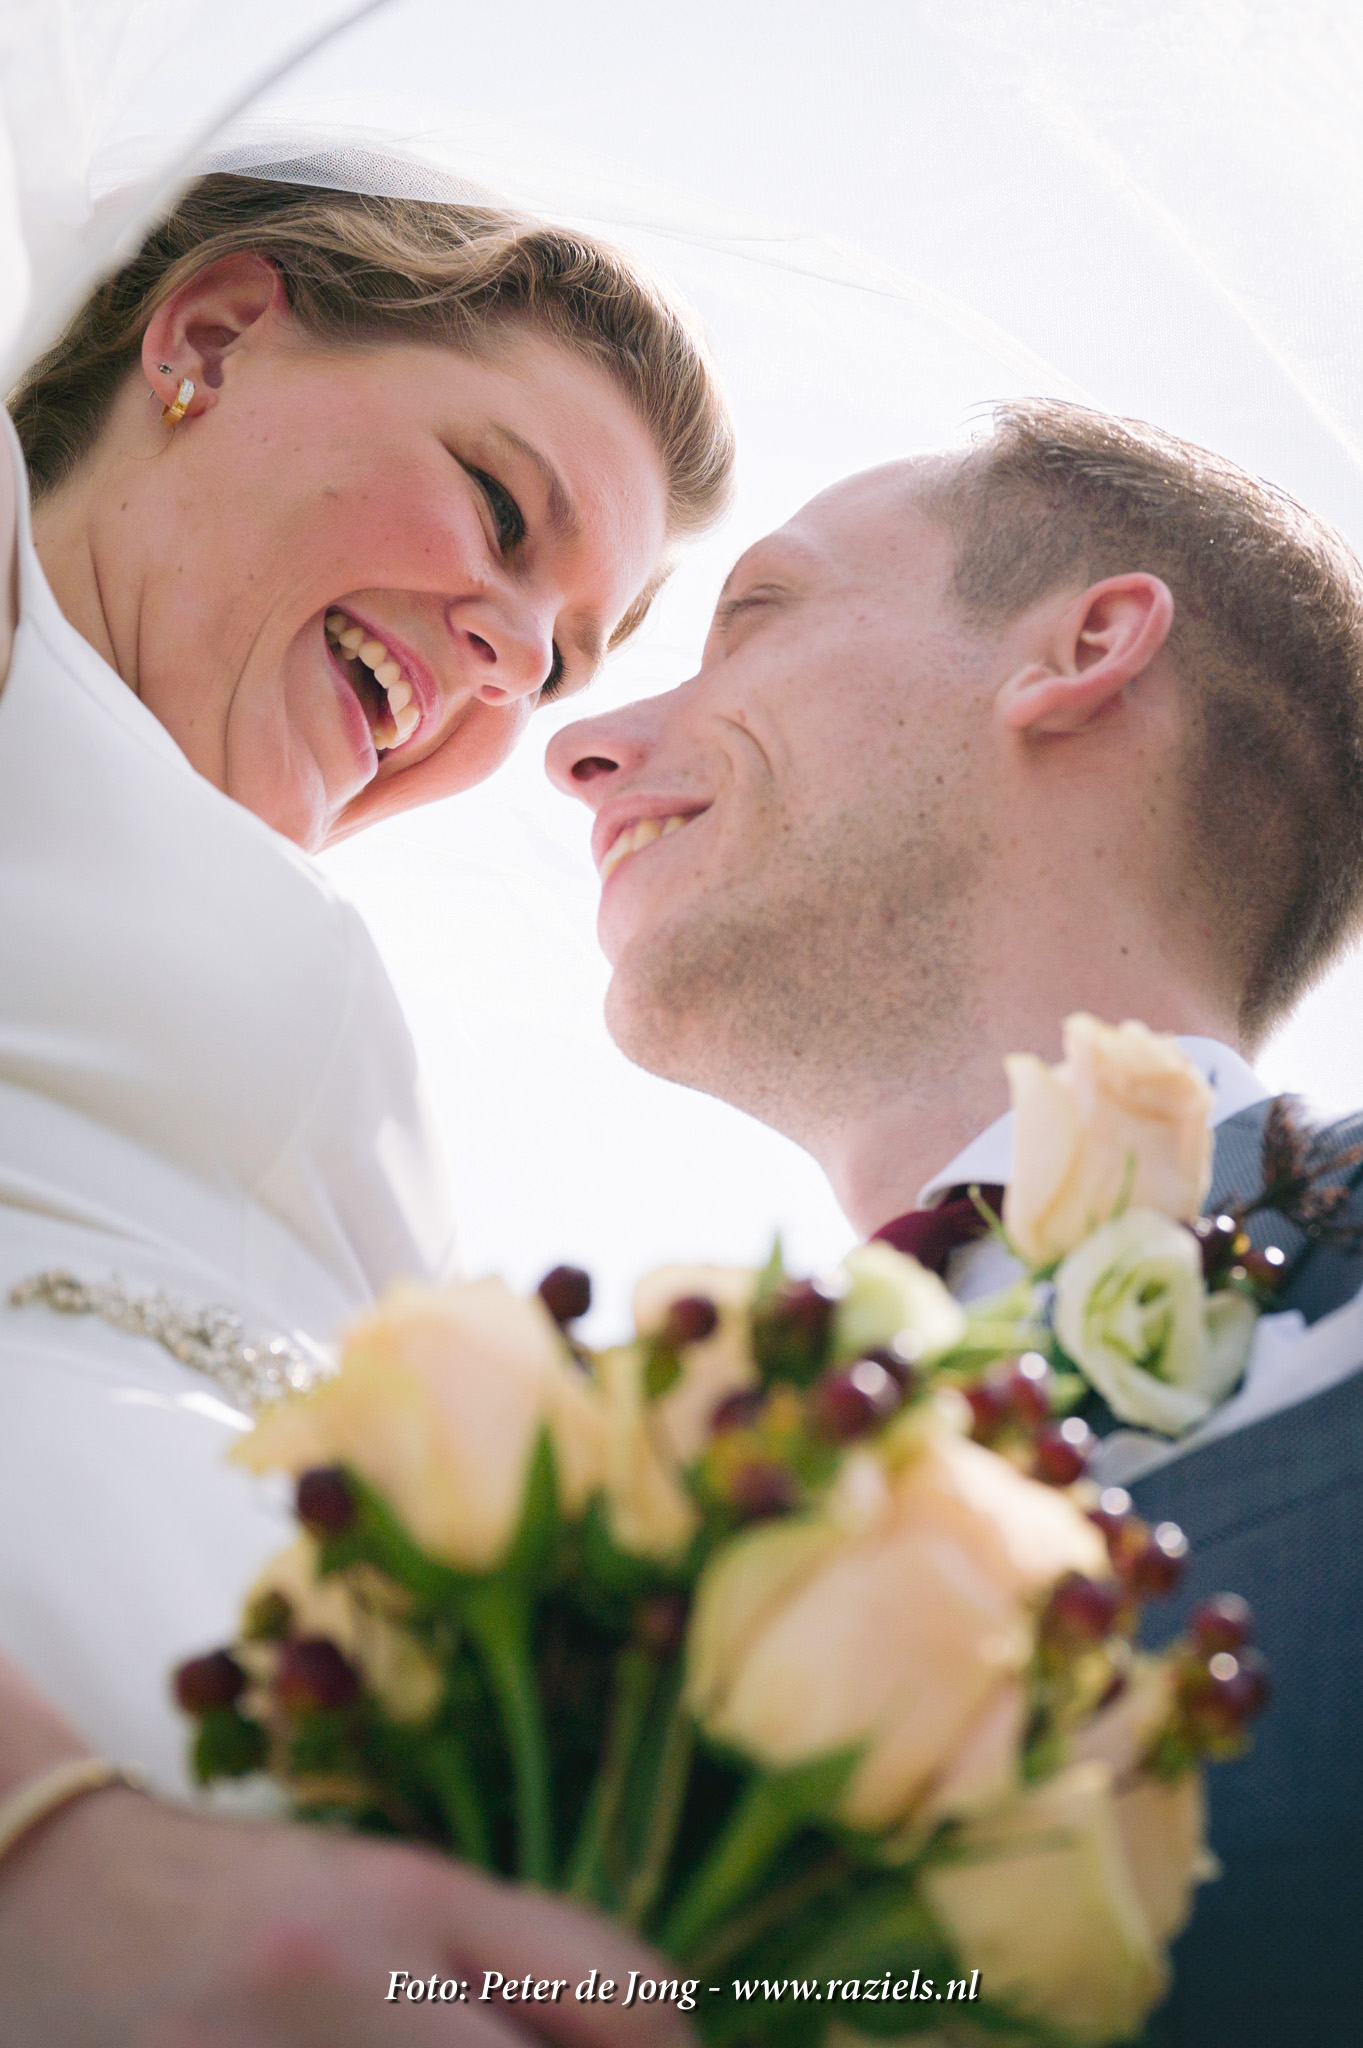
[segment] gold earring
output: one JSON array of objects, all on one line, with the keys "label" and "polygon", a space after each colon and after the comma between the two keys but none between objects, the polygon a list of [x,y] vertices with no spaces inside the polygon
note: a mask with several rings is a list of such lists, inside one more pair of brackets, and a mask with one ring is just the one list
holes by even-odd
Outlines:
[{"label": "gold earring", "polygon": [[[195,392],[195,386],[192,380],[186,377],[181,380],[174,402],[164,405],[161,417],[163,421],[173,426],[183,418]],[[169,366],[161,365],[162,370],[168,370]]]}]

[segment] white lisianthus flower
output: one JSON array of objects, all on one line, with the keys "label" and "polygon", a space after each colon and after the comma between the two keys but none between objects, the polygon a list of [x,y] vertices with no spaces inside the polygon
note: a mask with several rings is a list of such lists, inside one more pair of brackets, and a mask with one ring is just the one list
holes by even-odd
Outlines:
[{"label": "white lisianthus flower", "polygon": [[346,1335],[340,1372],[311,1390],[260,1411],[254,1430],[234,1447],[233,1458],[253,1469],[293,1472],[338,1463],[351,1467],[381,1494],[412,1535],[432,1555],[462,1570],[488,1570],[500,1563],[518,1528],[534,1446],[546,1429],[553,1449],[561,1503],[569,1514],[578,1513],[603,1479],[606,1423],[597,1390],[566,1356],[559,1330],[538,1299],[520,1300],[496,1278],[442,1288],[398,1284]]},{"label": "white lisianthus flower", "polygon": [[1211,1872],[1205,1842],[1201,1775],[1191,1771],[1169,1784],[1145,1777],[1120,1786],[1107,1763],[1082,1761],[968,1822],[953,1844],[953,1859],[924,1871],[924,1895],[967,1969],[978,1969],[992,1998],[1078,2044],[1126,2040],[1135,2030],[1169,1983],[1165,1946],[1186,1920],[1194,1885]]},{"label": "white lisianthus flower", "polygon": [[1047,1266],[1067,1253],[1126,1202],[1180,1221],[1197,1216],[1210,1183],[1212,1144],[1209,1122],[1212,1100],[1207,1082],[1172,1037],[1157,1035],[1135,1021],[1112,1027],[1080,1012],[1067,1019],[1063,1028],[1064,1061],[1053,1068],[1031,1054],[1014,1054],[1005,1061],[1015,1117],[1015,1162],[1004,1204],[1003,1222],[1022,1256],[1034,1266]]},{"label": "white lisianthus flower", "polygon": [[1149,1209],[1133,1209],[1099,1229],[1063,1261],[1055,1277],[1055,1331],[1066,1352],[1121,1420],[1173,1437],[1200,1423],[1229,1393],[1243,1372],[1257,1317],[1252,1302],[1232,1291],[1209,1294],[1203,1285],[1200,1248],[1190,1231]]},{"label": "white lisianthus flower", "polygon": [[1032,1651],[1038,1598],[1068,1570],[1100,1575],[1108,1569],[1105,1546],[1093,1524],[1066,1495],[1026,1478],[997,1456],[941,1425],[924,1428],[911,1455],[880,1486],[864,1485],[850,1460],[847,1483],[834,1488],[825,1512],[760,1527],[723,1546],[701,1576],[688,1644],[686,1698],[708,1733],[761,1763],[781,1769],[852,1748],[861,1753],[836,1810],[840,1821],[881,1834],[910,1825],[943,1787],[941,1810],[960,1811],[1015,1781],[1022,1726],[1018,1680]]},{"label": "white lisianthus flower", "polygon": [[964,1312],[939,1278],[914,1259],[881,1242],[871,1242],[850,1252],[842,1263],[848,1286],[837,1302],[833,1323],[836,1352],[845,1357],[889,1347],[899,1340],[907,1359],[915,1361],[941,1355],[961,1340],[967,1324]]}]

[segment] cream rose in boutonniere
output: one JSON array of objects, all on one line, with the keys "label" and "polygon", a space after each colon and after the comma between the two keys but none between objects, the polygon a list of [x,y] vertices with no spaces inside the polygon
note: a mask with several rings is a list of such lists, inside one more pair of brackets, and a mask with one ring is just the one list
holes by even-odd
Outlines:
[{"label": "cream rose in boutonniere", "polygon": [[1111,1027],[1081,1012],[1067,1019],[1063,1029],[1064,1061],[1053,1068],[1031,1054],[1014,1054],[1005,1061],[1015,1114],[1015,1166],[1004,1204],[1004,1224],[1022,1256],[1034,1266],[1049,1266],[1125,1206],[1138,1206],[1177,1221],[1196,1217],[1207,1192],[1211,1173],[1210,1088],[1173,1037],[1156,1035],[1135,1021]]},{"label": "cream rose in boutonniere", "polygon": [[1244,1369],[1258,1313],[1252,1301],[1232,1290],[1208,1293],[1203,1284],[1200,1244],[1188,1229],[1151,1210],[1139,1207],[1104,1225],[1063,1260],[1055,1276],[1055,1333],[1062,1347],[1121,1420],[1173,1437],[1202,1421],[1231,1391]]}]

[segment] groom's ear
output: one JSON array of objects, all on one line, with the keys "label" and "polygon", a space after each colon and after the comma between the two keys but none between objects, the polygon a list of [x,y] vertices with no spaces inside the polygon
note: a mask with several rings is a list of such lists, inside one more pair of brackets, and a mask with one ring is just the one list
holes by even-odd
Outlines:
[{"label": "groom's ear", "polygon": [[175,381],[188,376],[197,388],[186,412],[191,418],[211,408],[224,379],[224,363],[248,334],[263,331],[259,323],[288,310],[280,272],[264,258],[251,252],[240,252],[218,259],[186,281],[153,315],[142,344],[142,367],[153,392],[162,389],[169,373]]},{"label": "groom's ear", "polygon": [[1153,661],[1166,642],[1174,616],[1174,601],[1166,584],[1156,576],[1141,572],[1112,577],[1093,585],[1045,622],[1041,644],[1032,648],[1032,658],[1011,675],[997,694],[998,706],[1006,728],[1036,736],[1076,734],[1091,726]]}]

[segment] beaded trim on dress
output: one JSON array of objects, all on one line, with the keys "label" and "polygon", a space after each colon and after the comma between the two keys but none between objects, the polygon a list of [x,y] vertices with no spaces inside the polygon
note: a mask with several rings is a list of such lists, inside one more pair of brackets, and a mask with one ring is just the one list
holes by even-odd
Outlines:
[{"label": "beaded trim on dress", "polygon": [[238,1313],[222,1306],[190,1307],[161,1291],[142,1295],[132,1294],[116,1275],[103,1282],[88,1282],[67,1271],[53,1270],[26,1277],[11,1289],[8,1302],[15,1308],[41,1304],[62,1315],[94,1315],[125,1333],[157,1342],[181,1363],[211,1380],[233,1405],[246,1412],[312,1386],[336,1369],[323,1354],[306,1347],[295,1338],[252,1336]]}]

